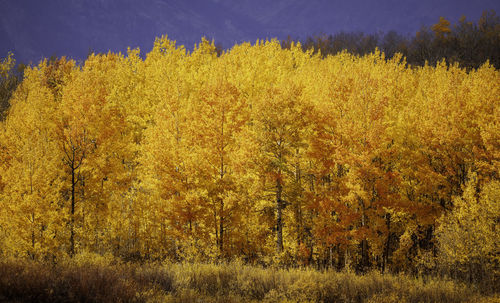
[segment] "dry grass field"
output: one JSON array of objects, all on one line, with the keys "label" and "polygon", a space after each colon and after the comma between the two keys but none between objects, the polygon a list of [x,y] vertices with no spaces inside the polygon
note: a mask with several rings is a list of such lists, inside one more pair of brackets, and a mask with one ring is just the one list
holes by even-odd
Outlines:
[{"label": "dry grass field", "polygon": [[433,302],[499,302],[499,295],[486,297],[481,295],[473,287],[448,280],[432,278],[426,279],[404,275],[381,274],[377,272],[360,275],[348,272],[320,271],[312,269],[291,269],[265,268],[246,265],[236,262],[218,265],[212,264],[129,264],[119,263],[103,258],[91,261],[79,257],[72,260],[53,265],[22,261],[4,261],[0,263],[0,301],[4,302],[361,302],[396,302],[400,303]]}]

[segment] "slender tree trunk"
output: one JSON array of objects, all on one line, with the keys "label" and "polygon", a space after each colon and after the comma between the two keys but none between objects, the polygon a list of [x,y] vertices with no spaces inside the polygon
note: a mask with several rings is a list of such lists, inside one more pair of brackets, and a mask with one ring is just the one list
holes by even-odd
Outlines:
[{"label": "slender tree trunk", "polygon": [[383,274],[388,263],[389,254],[390,246],[391,234],[390,225],[391,221],[391,217],[390,213],[387,213],[386,216],[386,224],[388,233],[382,260],[382,272]]},{"label": "slender tree trunk", "polygon": [[217,205],[215,204],[212,206],[214,207],[213,211],[214,223],[214,228],[216,240],[216,246],[219,247],[220,245],[219,237],[219,233],[217,221],[217,210],[216,212]]},{"label": "slender tree trunk", "polygon": [[[75,177],[75,172],[74,161],[71,167],[71,175],[72,179],[71,194],[71,200],[70,221],[70,257],[74,256],[74,251],[75,253],[74,246],[75,246],[74,241],[75,232],[74,231],[74,222],[75,202],[75,184],[76,186]],[[74,156],[74,151],[73,154]]]},{"label": "slender tree trunk", "polygon": [[344,261],[344,268],[350,271],[350,267],[349,269],[350,263],[350,257],[348,248],[347,246],[345,250]]},{"label": "slender tree trunk", "polygon": [[31,213],[32,219],[32,223],[31,230],[32,228],[31,234],[31,238],[32,250],[31,257],[34,261],[35,257],[35,222],[35,216],[34,212]]},{"label": "slender tree trunk", "polygon": [[283,251],[283,242],[282,227],[283,229],[282,220],[282,185],[279,179],[277,180],[276,191],[276,199],[277,215],[276,220],[277,242],[277,252],[280,253]]},{"label": "slender tree trunk", "polygon": [[[365,269],[369,264],[368,245],[368,241],[364,238],[361,242],[361,261],[359,265],[361,270],[364,271]],[[361,220],[362,220],[361,225],[363,229],[366,225],[366,211],[364,201],[360,198],[358,196],[358,198],[360,202],[362,211]]]},{"label": "slender tree trunk", "polygon": [[220,179],[222,188],[220,202],[220,209],[219,214],[220,218],[219,225],[219,248],[222,255],[224,247],[224,197],[223,199],[225,189],[224,182],[224,177],[225,173],[224,169],[224,128],[225,114],[223,109],[222,113],[221,126],[221,134],[220,169]]},{"label": "slender tree trunk", "polygon": [[[35,257],[35,215],[34,210],[31,214],[31,241],[32,249],[31,258],[34,259]],[[30,194],[32,197],[33,193],[33,182],[32,178],[33,176],[32,167],[30,164]]]},{"label": "slender tree trunk", "polygon": [[[295,219],[296,223],[296,235],[297,247],[300,247],[300,243],[304,243],[305,239],[305,235],[303,231],[303,222],[301,202],[301,197],[299,196],[297,197],[296,198],[295,209],[296,209],[295,213],[296,215]],[[300,164],[296,160],[295,167],[295,181],[296,183],[300,189],[302,188],[301,181],[301,175]],[[296,154],[298,158],[299,151],[300,150],[296,149]]]},{"label": "slender tree trunk", "polygon": [[329,247],[329,268],[333,268],[333,248],[331,244]]},{"label": "slender tree trunk", "polygon": [[224,217],[222,212],[223,212],[224,205],[224,201],[225,200],[221,199],[221,209],[219,231],[219,242],[220,246],[219,246],[221,253],[223,252],[224,244]]}]

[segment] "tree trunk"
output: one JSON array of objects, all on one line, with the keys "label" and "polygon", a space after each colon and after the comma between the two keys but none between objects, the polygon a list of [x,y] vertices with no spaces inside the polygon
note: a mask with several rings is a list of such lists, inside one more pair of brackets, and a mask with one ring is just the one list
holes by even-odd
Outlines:
[{"label": "tree trunk", "polygon": [[282,227],[283,229],[282,222],[282,198],[281,200],[282,192],[282,186],[280,181],[278,178],[277,182],[276,191],[276,203],[277,213],[276,222],[277,240],[276,245],[277,243],[277,252],[280,253],[283,251],[283,242]]},{"label": "tree trunk", "polygon": [[[368,267],[370,262],[369,261],[368,246],[368,242],[366,238],[361,240],[361,261],[359,265],[359,270],[364,271],[366,267]],[[366,211],[364,201],[360,198],[358,197],[359,201],[360,201],[362,213],[361,216],[361,224],[362,228],[365,228],[366,224]]]},{"label": "tree trunk", "polygon": [[221,253],[223,252],[224,238],[224,217],[222,213],[224,206],[224,202],[221,198],[221,209],[219,231],[219,246]]},{"label": "tree trunk", "polygon": [[221,143],[220,166],[220,178],[222,189],[222,196],[220,199],[220,212],[219,217],[220,215],[219,228],[219,247],[221,254],[223,253],[224,243],[224,201],[223,194],[225,189],[224,186],[224,177],[225,173],[224,168],[224,128],[225,114],[222,110],[221,129]]},{"label": "tree trunk", "polygon": [[219,233],[217,221],[217,212],[216,210],[217,206],[218,205],[214,204],[214,210],[213,214],[214,220],[214,227],[216,242],[216,247],[218,247],[220,246],[219,241]]},{"label": "tree trunk", "polygon": [[75,253],[74,246],[75,246],[74,241],[75,232],[74,231],[74,222],[75,202],[75,184],[76,186],[75,177],[75,168],[73,164],[71,167],[72,184],[71,191],[71,200],[70,221],[70,257],[74,256],[74,251]]},{"label": "tree trunk", "polygon": [[388,263],[390,246],[391,234],[390,225],[391,221],[391,217],[390,213],[387,213],[386,216],[387,236],[387,238],[384,250],[382,261],[382,268],[381,270],[383,274]]}]

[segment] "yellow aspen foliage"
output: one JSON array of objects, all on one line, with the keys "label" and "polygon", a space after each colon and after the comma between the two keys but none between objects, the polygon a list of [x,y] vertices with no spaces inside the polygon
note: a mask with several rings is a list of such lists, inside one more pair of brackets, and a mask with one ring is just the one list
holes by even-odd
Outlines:
[{"label": "yellow aspen foliage", "polygon": [[10,223],[3,227],[8,236],[5,245],[5,250],[8,255],[27,256],[34,258],[39,258],[59,255],[59,249],[61,245],[61,234],[66,217],[61,203],[62,175],[61,155],[57,151],[57,142],[54,136],[56,115],[58,104],[57,91],[65,80],[66,74],[73,66],[73,62],[67,62],[63,60],[50,63],[44,61],[37,67],[26,70],[24,80],[11,99],[11,108],[8,118],[3,126],[4,131],[2,141],[5,148],[3,156],[6,161],[1,174],[6,182],[2,192],[4,213],[3,222]]},{"label": "yellow aspen foliage", "polygon": [[123,60],[123,56],[112,54],[90,56],[81,70],[77,70],[72,81],[64,87],[60,109],[60,116],[57,122],[57,137],[60,151],[63,155],[63,161],[66,173],[69,216],[69,254],[74,254],[77,246],[88,247],[97,247],[106,246],[103,242],[106,238],[103,228],[107,228],[107,220],[111,210],[113,197],[120,199],[120,193],[124,193],[128,189],[131,178],[127,171],[131,159],[129,130],[125,118],[125,110],[119,101],[109,97],[114,88],[115,71],[119,71],[119,62]]},{"label": "yellow aspen foliage", "polygon": [[[23,80],[8,102],[12,105],[0,127],[0,251],[1,255],[46,259],[89,253],[109,254],[126,259],[205,261],[239,258],[249,262],[314,265],[365,270],[417,271],[439,265],[439,259],[470,272],[472,263],[485,271],[498,263],[498,184],[500,173],[500,72],[487,63],[472,71],[441,61],[436,66],[410,67],[399,53],[389,60],[379,50],[361,57],[344,52],[324,57],[293,43],[284,49],[277,40],[242,43],[218,54],[214,43],[203,38],[191,51],[164,36],[155,40],[151,51],[142,55],[139,49],[129,49],[126,54],[91,54],[80,66],[63,58],[44,62],[26,70]],[[450,26],[443,18],[433,29],[444,37]],[[13,67],[11,56],[0,64],[2,73]]]},{"label": "yellow aspen foliage", "polygon": [[239,197],[238,191],[237,172],[239,159],[237,159],[239,147],[236,139],[240,134],[242,129],[249,118],[248,108],[236,87],[224,79],[220,70],[224,63],[219,63],[216,70],[212,70],[206,85],[200,90],[200,100],[191,108],[193,121],[198,121],[191,124],[190,131],[194,138],[195,152],[203,161],[198,161],[197,173],[205,180],[201,186],[205,188],[211,205],[213,217],[209,224],[214,227],[215,242],[222,253],[232,247],[231,242],[238,233],[235,226],[241,220],[243,204],[239,204],[244,200]]},{"label": "yellow aspen foliage", "polygon": [[253,119],[256,139],[259,150],[256,159],[263,186],[262,190],[265,195],[271,197],[269,206],[275,209],[276,252],[282,252],[284,248],[283,230],[284,222],[284,210],[287,204],[291,203],[288,191],[293,178],[294,155],[305,147],[303,135],[305,128],[304,114],[307,108],[304,103],[300,104],[301,88],[292,82],[278,88],[268,89],[254,109],[255,115]]},{"label": "yellow aspen foliage", "polygon": [[470,264],[478,263],[483,265],[490,264],[498,264],[500,247],[499,248],[500,238],[498,228],[498,220],[500,212],[500,183],[497,181],[491,181],[479,187],[477,175],[474,173],[468,173],[469,180],[466,184],[462,196],[454,198],[453,210],[441,218],[437,233],[441,255],[444,262],[451,265],[458,264],[465,267]]}]

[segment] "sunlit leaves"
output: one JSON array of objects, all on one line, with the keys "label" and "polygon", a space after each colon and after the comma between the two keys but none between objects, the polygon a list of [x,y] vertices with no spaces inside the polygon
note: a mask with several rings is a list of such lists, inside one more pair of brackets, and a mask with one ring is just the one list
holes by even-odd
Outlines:
[{"label": "sunlit leaves", "polygon": [[[345,52],[324,58],[302,50],[299,44],[283,50],[277,41],[243,43],[218,55],[214,43],[203,39],[191,52],[164,37],[157,39],[151,52],[143,56],[138,49],[128,51],[127,55],[109,53],[89,56],[80,67],[65,59],[46,61],[26,70],[24,80],[12,96],[8,119],[0,125],[0,202],[1,206],[0,239],[4,254],[37,258],[81,251],[109,252],[127,258],[165,258],[184,260],[242,257],[249,261],[319,263],[340,267],[413,269],[439,248],[446,252],[462,242],[453,231],[465,217],[477,217],[478,226],[467,222],[471,239],[495,239],[488,231],[495,210],[496,186],[500,173],[499,118],[499,72],[487,64],[471,72],[442,62],[435,67],[408,68],[400,54],[388,61],[380,51],[359,58]],[[480,252],[491,254],[492,245],[475,245]],[[469,253],[455,259],[465,262]],[[10,68],[9,58],[1,65]],[[478,197],[472,188],[482,191]],[[475,186],[469,185],[474,174]]]}]

